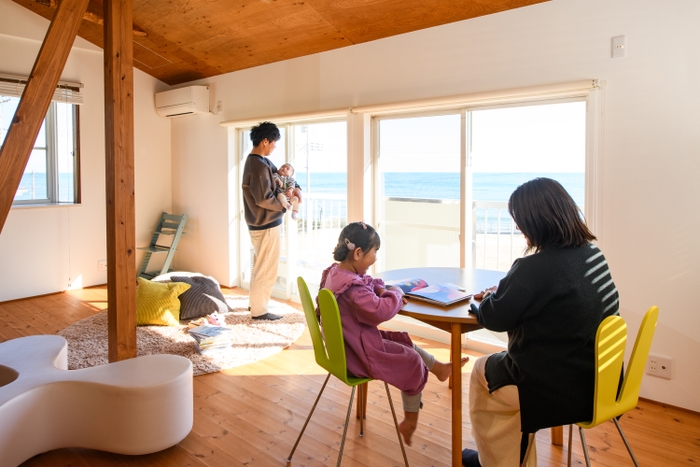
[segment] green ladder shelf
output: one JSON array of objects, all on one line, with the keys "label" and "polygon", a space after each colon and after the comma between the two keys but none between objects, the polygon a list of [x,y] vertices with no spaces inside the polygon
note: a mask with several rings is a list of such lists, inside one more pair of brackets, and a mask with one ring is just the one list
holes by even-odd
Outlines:
[{"label": "green ladder shelf", "polygon": [[[169,268],[181,236],[187,219],[187,215],[174,215],[163,212],[155,230],[149,246],[145,247],[139,247],[140,250],[145,250],[146,252],[139,271],[138,276],[148,279],[172,271]],[[153,253],[167,253],[166,257],[160,270],[147,271],[149,262]],[[167,244],[163,244],[161,240],[161,235],[166,239],[171,237],[171,241]]]}]

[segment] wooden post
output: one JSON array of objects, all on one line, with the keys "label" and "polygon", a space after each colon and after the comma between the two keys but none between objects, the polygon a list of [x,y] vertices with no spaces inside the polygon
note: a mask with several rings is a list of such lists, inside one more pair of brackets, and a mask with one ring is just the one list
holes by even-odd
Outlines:
[{"label": "wooden post", "polygon": [[32,150],[69,54],[90,0],[62,0],[59,5],[52,20],[24,90],[14,117],[9,128],[3,145],[0,149],[0,233],[3,228]]},{"label": "wooden post", "polygon": [[108,300],[108,354],[110,362],[136,357],[136,299],[135,230],[133,109],[133,56],[132,5],[131,0],[105,0],[104,5],[104,52],[106,171]]}]

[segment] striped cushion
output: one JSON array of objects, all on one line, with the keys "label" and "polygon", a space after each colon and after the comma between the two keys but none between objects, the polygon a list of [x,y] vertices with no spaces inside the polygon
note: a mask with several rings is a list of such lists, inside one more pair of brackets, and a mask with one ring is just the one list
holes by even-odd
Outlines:
[{"label": "striped cushion", "polygon": [[208,315],[215,312],[222,313],[228,313],[230,310],[220,289],[218,282],[212,277],[201,275],[179,276],[181,275],[171,275],[170,278],[173,282],[180,282],[188,284],[192,287],[179,297],[181,303],[180,320],[196,318]]},{"label": "striped cushion", "polygon": [[175,282],[165,283],[153,282],[140,277],[138,279],[138,287],[136,292],[137,320],[137,325],[158,325],[179,326],[180,312],[180,303],[178,296],[190,288],[190,285],[182,282]]}]

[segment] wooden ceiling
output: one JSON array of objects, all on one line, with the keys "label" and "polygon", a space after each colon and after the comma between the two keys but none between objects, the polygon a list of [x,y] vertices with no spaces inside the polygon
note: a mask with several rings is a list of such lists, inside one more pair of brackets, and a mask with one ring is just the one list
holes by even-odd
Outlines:
[{"label": "wooden ceiling", "polygon": [[[391,36],[543,2],[548,0],[133,0],[134,67],[168,84],[172,85],[370,41]],[[103,0],[91,0],[78,34],[95,45],[103,48]],[[57,0],[12,0],[24,7],[50,20],[55,12]]]}]

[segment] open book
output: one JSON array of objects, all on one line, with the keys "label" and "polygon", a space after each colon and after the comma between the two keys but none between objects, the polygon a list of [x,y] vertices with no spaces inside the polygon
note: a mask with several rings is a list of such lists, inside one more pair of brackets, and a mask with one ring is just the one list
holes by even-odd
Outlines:
[{"label": "open book", "polygon": [[419,278],[408,278],[399,280],[385,281],[386,286],[395,286],[401,288],[407,297],[416,299],[443,306],[451,305],[457,302],[471,298],[473,294],[467,292],[460,286],[450,283],[443,283],[430,285],[425,281]]}]

